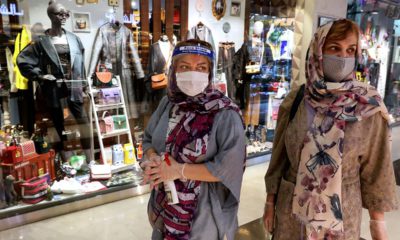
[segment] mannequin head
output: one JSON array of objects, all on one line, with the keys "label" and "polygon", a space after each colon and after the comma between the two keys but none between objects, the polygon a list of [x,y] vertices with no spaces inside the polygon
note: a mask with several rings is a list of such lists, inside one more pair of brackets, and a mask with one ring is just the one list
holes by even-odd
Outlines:
[{"label": "mannequin head", "polygon": [[264,29],[264,25],[262,21],[256,21],[254,24],[253,29],[253,33],[258,36],[262,36],[261,35]]},{"label": "mannequin head", "polygon": [[70,14],[68,10],[61,4],[54,1],[50,1],[47,9],[47,13],[51,21],[53,27],[60,27],[64,25],[65,25],[66,20],[69,18]]}]

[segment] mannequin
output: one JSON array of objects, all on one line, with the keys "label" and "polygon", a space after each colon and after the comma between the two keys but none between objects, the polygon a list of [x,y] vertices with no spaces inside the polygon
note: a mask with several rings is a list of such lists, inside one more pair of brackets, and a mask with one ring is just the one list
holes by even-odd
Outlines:
[{"label": "mannequin", "polygon": [[[121,80],[121,85],[124,95],[127,112],[129,119],[137,119],[139,115],[137,102],[140,102],[142,97],[143,91],[141,84],[144,80],[144,74],[138,53],[138,52],[134,44],[134,41],[131,30],[121,23],[116,20],[114,20],[99,27],[96,37],[94,41],[92,54],[89,66],[88,77],[92,77],[96,70],[97,64],[102,64],[115,75],[119,75]],[[134,129],[133,121],[130,121],[131,125],[131,129]]]},{"label": "mannequin", "polygon": [[263,41],[264,25],[262,21],[256,21],[253,26],[253,32],[248,41],[244,42],[242,46],[235,54],[233,62],[233,77],[236,84],[237,94],[236,92],[236,97],[240,102],[240,106],[244,111],[244,118],[246,125],[265,125],[265,114],[269,95],[259,93],[266,91],[265,90],[262,83],[265,83],[266,79],[263,79],[260,74],[262,66],[273,60],[271,50],[267,44]]},{"label": "mannequin", "polygon": [[264,47],[261,39],[262,37],[261,36],[263,32],[264,28],[264,26],[263,22],[259,21],[254,22],[253,33],[251,44],[251,49],[250,60],[260,65],[261,65],[261,59],[264,51]]},{"label": "mannequin", "polygon": [[151,89],[151,76],[162,73],[167,73],[169,68],[170,60],[171,53],[172,55],[173,46],[166,35],[163,35],[158,41],[151,45],[149,56],[148,75],[146,82],[146,86],[148,93],[150,105],[150,111],[152,112],[156,109],[158,104],[165,95],[166,97],[166,89],[162,89],[156,90]]},{"label": "mannequin", "polygon": [[[51,28],[45,31],[44,35],[37,37],[36,41],[24,49],[19,55],[17,60],[18,66],[22,74],[29,79],[38,82],[39,86],[37,90],[37,101],[42,98],[43,103],[37,103],[38,106],[42,106],[44,111],[49,115],[62,142],[67,138],[61,134],[64,130],[64,117],[69,111],[75,117],[80,129],[81,136],[89,137],[88,128],[89,121],[83,107],[83,90],[86,85],[84,65],[84,48],[79,38],[74,34],[64,29],[65,22],[69,16],[69,12],[62,4],[52,1],[48,5],[47,13],[51,21]],[[90,142],[87,137],[85,140],[81,139],[82,148],[86,149],[90,149]],[[55,145],[56,150],[61,150],[63,145]]]}]

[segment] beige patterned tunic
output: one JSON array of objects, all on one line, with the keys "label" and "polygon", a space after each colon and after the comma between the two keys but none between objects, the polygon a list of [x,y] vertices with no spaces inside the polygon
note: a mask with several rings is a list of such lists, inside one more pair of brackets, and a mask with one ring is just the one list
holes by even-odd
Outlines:
[{"label": "beige patterned tunic", "polygon": [[[398,202],[391,153],[391,139],[389,126],[379,112],[370,118],[353,123],[347,123],[345,131],[342,173],[342,203],[344,227],[345,234],[344,239],[360,239],[361,207],[372,210],[385,212],[397,209]],[[286,98],[279,109],[279,120],[274,141],[274,146],[271,161],[265,179],[266,188],[268,193],[277,193],[276,216],[274,235],[274,240],[289,240],[304,239],[305,229],[292,215],[292,201],[301,150],[304,137],[312,120],[312,113],[302,101],[293,119],[288,126],[289,113],[297,91],[292,91]]]}]

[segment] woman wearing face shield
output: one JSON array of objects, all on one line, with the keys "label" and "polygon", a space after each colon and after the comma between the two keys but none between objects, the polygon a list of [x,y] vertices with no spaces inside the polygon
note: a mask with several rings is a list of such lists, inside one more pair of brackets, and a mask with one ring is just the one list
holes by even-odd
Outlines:
[{"label": "woman wearing face shield", "polygon": [[302,98],[299,89],[294,90],[289,94],[281,105],[271,161],[265,179],[267,194],[263,219],[266,230],[273,233],[275,239],[360,239],[361,211],[362,207],[369,209],[371,239],[388,240],[384,218],[384,212],[395,210],[398,204],[391,154],[390,131],[388,123],[389,116],[381,98],[375,88],[355,80],[354,70],[361,53],[358,27],[353,21],[341,19],[320,27],[315,34],[309,47],[306,66],[306,82]]},{"label": "woman wearing face shield", "polygon": [[[152,191],[148,206],[149,221],[153,227],[152,239],[233,239],[237,228],[237,213],[245,161],[245,146],[243,122],[238,107],[227,97],[212,87],[214,54],[211,45],[206,42],[195,40],[188,40],[178,44],[173,51],[171,67],[169,72],[168,93],[161,101],[157,109],[153,114],[145,131],[143,146],[145,153],[145,161],[140,163],[145,172],[144,182],[150,182]],[[177,192],[178,201],[171,203],[170,193],[165,185],[172,180]]]}]

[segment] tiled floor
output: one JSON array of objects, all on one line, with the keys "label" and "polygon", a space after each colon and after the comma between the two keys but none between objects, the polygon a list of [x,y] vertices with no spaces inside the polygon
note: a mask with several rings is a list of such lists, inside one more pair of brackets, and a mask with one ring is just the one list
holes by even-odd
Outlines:
[{"label": "tiled floor", "polygon": [[[80,240],[121,240],[136,239],[141,240],[150,239],[151,228],[147,220],[146,207],[149,194],[120,201],[65,215],[30,224],[20,227],[0,232],[0,240],[17,240],[21,239],[34,240],[69,240],[73,239]],[[261,217],[265,196],[265,189],[263,181],[263,177],[267,168],[267,163],[263,163],[246,169],[241,197],[241,201],[239,211],[239,225],[243,225]],[[387,214],[387,225],[391,239],[397,239],[400,234],[399,222],[400,218],[400,210],[392,213]],[[240,239],[263,239],[262,234],[250,235],[257,231],[241,228],[245,235],[241,235]],[[362,236],[370,240],[368,226],[368,216],[365,214],[362,226]],[[257,233],[263,233],[258,229]]]}]

